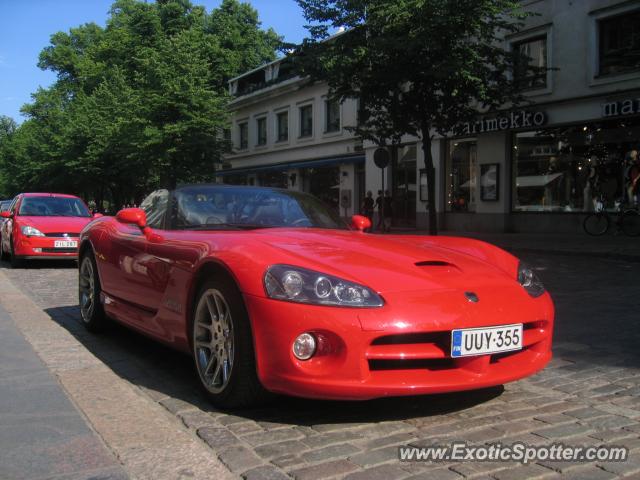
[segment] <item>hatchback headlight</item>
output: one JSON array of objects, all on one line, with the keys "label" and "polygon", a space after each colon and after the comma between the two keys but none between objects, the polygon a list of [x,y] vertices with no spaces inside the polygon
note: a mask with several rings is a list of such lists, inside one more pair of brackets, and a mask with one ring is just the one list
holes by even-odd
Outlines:
[{"label": "hatchback headlight", "polygon": [[26,236],[33,236],[42,237],[45,235],[37,229],[31,226],[22,226],[21,229],[22,234]]},{"label": "hatchback headlight", "polygon": [[274,265],[267,269],[264,278],[265,289],[268,296],[275,299],[303,303],[322,305],[354,307],[381,307],[384,303],[382,298],[369,288],[337,277],[306,269],[287,265]]},{"label": "hatchback headlight", "polygon": [[517,280],[529,294],[531,296],[535,298],[541,296],[545,292],[545,288],[543,284],[531,267],[523,263],[519,263]]}]

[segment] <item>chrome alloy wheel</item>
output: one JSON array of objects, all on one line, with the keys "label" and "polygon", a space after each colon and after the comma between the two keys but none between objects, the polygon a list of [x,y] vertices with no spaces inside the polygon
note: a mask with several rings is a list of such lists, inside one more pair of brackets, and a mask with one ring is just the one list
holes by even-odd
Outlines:
[{"label": "chrome alloy wheel", "polygon": [[228,384],[231,377],[234,361],[234,346],[233,323],[229,306],[221,292],[216,289],[207,289],[201,296],[196,309],[194,323],[194,336],[193,340],[196,364],[203,383],[210,392],[216,394],[222,392]]},{"label": "chrome alloy wheel", "polygon": [[93,265],[90,256],[85,256],[82,262],[79,274],[79,288],[80,298],[79,298],[82,318],[85,323],[90,322],[95,306],[96,297],[95,292],[95,281]]}]

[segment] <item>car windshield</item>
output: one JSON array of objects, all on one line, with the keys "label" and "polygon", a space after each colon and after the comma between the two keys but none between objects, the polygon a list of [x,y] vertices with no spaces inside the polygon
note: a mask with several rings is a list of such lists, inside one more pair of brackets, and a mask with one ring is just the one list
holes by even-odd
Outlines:
[{"label": "car windshield", "polygon": [[316,198],[299,192],[257,187],[242,187],[205,185],[201,186],[182,187],[175,192],[172,213],[173,225],[179,229],[244,229],[278,227],[347,229],[346,224],[331,210]]},{"label": "car windshield", "polygon": [[19,215],[28,216],[54,216],[77,217],[91,217],[90,213],[82,201],[78,198],[70,197],[39,196],[37,197],[27,197],[23,198],[19,211]]},{"label": "car windshield", "polygon": [[7,201],[0,201],[0,212],[3,211],[7,211],[9,208],[11,204],[11,200]]}]

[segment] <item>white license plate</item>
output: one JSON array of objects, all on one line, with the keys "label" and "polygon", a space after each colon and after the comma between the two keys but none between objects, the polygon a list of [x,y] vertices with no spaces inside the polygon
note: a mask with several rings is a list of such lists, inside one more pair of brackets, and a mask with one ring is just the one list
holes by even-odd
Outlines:
[{"label": "white license plate", "polygon": [[56,240],[55,242],[54,240],[54,248],[77,248],[77,241],[60,240]]},{"label": "white license plate", "polygon": [[523,331],[523,324],[515,324],[493,327],[462,329],[452,330],[451,357],[472,356],[518,350],[522,349]]}]

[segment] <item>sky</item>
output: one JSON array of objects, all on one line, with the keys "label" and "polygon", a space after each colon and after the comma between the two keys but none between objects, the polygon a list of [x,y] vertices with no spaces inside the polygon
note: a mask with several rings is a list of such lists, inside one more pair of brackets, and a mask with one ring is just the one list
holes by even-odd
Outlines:
[{"label": "sky", "polygon": [[[55,73],[38,69],[37,65],[39,52],[49,44],[49,39],[52,34],[59,31],[67,31],[71,28],[92,21],[104,27],[112,0],[0,0],[0,115],[8,115],[20,123],[25,119],[20,112],[21,105],[29,102],[31,93],[35,92],[39,86],[46,87],[55,82]],[[306,36],[305,23],[301,10],[294,0],[243,0],[252,5],[258,11],[263,28],[271,27],[288,42],[299,42]],[[204,5],[208,12],[220,4],[222,0],[191,0],[195,5]]]}]

